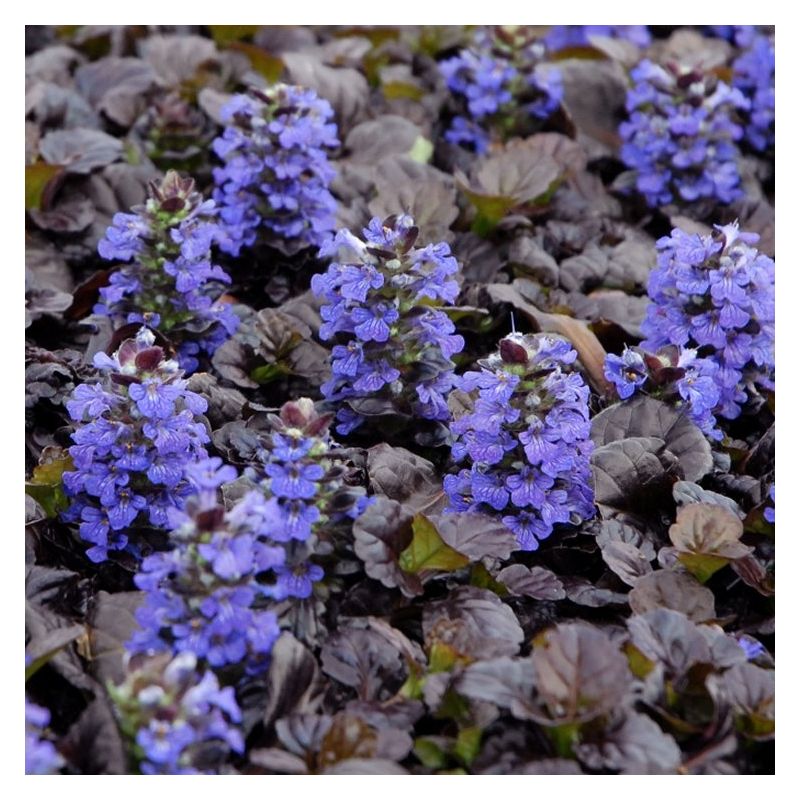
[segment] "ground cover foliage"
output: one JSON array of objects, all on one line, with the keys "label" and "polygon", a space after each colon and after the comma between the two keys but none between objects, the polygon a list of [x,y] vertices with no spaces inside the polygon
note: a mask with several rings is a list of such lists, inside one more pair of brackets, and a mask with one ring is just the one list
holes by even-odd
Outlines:
[{"label": "ground cover foliage", "polygon": [[760,774],[774,772],[774,32],[742,26],[541,28],[181,26],[26,27],[26,410],[26,771],[72,773],[373,774]]}]

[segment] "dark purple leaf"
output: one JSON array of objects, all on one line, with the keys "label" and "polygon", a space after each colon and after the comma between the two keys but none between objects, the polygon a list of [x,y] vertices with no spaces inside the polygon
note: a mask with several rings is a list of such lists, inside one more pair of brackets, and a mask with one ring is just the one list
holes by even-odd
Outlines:
[{"label": "dark purple leaf", "polygon": [[369,577],[376,579],[389,588],[398,587],[408,598],[422,593],[422,585],[418,577],[402,571],[398,565],[399,555],[411,544],[412,534],[411,524],[414,514],[405,510],[400,503],[383,497],[379,497],[353,524],[354,550],[356,554],[364,563],[365,571]]},{"label": "dark purple leaf", "polygon": [[559,724],[589,720],[619,707],[627,700],[632,682],[627,660],[618,647],[608,636],[598,629],[585,624],[562,624],[544,633],[537,642],[531,657],[536,673],[537,702],[540,708],[539,717],[542,724]]},{"label": "dark purple leaf", "polygon": [[512,595],[530,597],[537,600],[559,600],[565,598],[566,594],[562,583],[554,573],[542,567],[537,566],[529,568],[521,564],[514,564],[503,569],[496,575],[496,579],[504,585]]},{"label": "dark purple leaf", "polygon": [[720,506],[739,516],[743,516],[741,509],[734,500],[724,495],[703,488],[697,484],[689,481],[677,481],[672,488],[673,497],[678,505],[682,506],[700,503]]},{"label": "dark purple leaf", "polygon": [[64,166],[67,172],[86,175],[119,159],[123,154],[123,146],[119,140],[101,131],[82,128],[76,128],[69,130],[51,131],[40,141],[40,153],[47,163]]},{"label": "dark purple leaf", "polygon": [[398,764],[387,759],[371,758],[350,758],[338,762],[323,771],[325,775],[408,775],[408,771]]},{"label": "dark purple leaf", "polygon": [[369,96],[369,86],[362,73],[350,68],[336,68],[325,65],[314,55],[307,52],[286,52],[282,56],[291,82],[314,90],[322,97],[329,101],[335,110],[337,122],[341,131],[347,131],[364,116]]},{"label": "dark purple leaf", "polygon": [[117,722],[108,699],[104,696],[100,696],[90,703],[59,744],[59,748],[71,766],[81,774],[95,775],[100,774],[121,775],[130,773],[126,746],[122,739]]},{"label": "dark purple leaf", "polygon": [[592,453],[591,464],[594,481],[595,500],[601,507],[607,507],[606,517],[613,511],[647,511],[662,507],[665,498],[669,498],[672,482],[679,468],[677,457],[667,450],[664,440],[654,437],[630,437],[600,446]]},{"label": "dark purple leaf", "polygon": [[562,577],[562,582],[566,592],[567,599],[579,605],[596,608],[617,604],[625,604],[628,598],[625,594],[596,586],[587,580],[579,577]]},{"label": "dark purple leaf", "polygon": [[662,569],[643,576],[637,580],[628,596],[629,603],[634,614],[643,614],[659,608],[665,608],[680,612],[693,622],[702,622],[716,617],[714,594],[687,573],[675,570],[666,570]]},{"label": "dark purple leaf", "polygon": [[371,483],[376,492],[400,503],[413,512],[428,512],[435,510],[436,506],[444,503],[444,498],[441,480],[431,462],[401,447],[392,447],[384,442],[367,449],[367,469]]},{"label": "dark purple leaf", "polygon": [[531,720],[533,707],[532,695],[536,677],[535,668],[530,659],[502,657],[485,659],[470,665],[456,678],[455,687],[458,692],[468,698],[485,701],[510,710],[515,717],[525,720]]},{"label": "dark purple leaf", "polygon": [[635,437],[655,437],[663,440],[668,450],[678,459],[686,480],[697,481],[712,469],[711,448],[706,438],[693,422],[664,403],[648,397],[637,397],[623,403],[618,403],[599,413],[592,421],[592,438],[598,447],[620,440]]},{"label": "dark purple leaf", "polygon": [[518,545],[514,534],[495,518],[484,514],[476,513],[442,513],[431,518],[440,536],[445,543],[472,561],[477,561],[487,556],[503,560],[508,559]]},{"label": "dark purple leaf", "polygon": [[429,648],[435,641],[446,645],[458,653],[473,659],[497,657],[516,654],[525,636],[512,610],[490,591],[469,586],[461,586],[451,592],[446,600],[429,603],[423,608],[423,633]]},{"label": "dark purple leaf", "polygon": [[149,65],[137,58],[122,58],[114,56],[109,56],[80,67],[75,74],[76,86],[95,110],[104,114],[112,121],[125,128],[130,126],[144,109],[146,93],[155,82],[155,73]]},{"label": "dark purple leaf", "polygon": [[153,69],[160,85],[171,88],[177,88],[183,83],[194,79],[199,68],[206,63],[218,61],[219,54],[213,41],[200,36],[190,35],[153,35],[139,42],[138,49],[142,59]]},{"label": "dark purple leaf", "polygon": [[288,632],[284,632],[273,647],[267,681],[267,696],[263,716],[263,724],[269,728],[276,719],[296,713],[315,713],[321,702],[324,683],[316,659],[308,649]]},{"label": "dark purple leaf", "polygon": [[323,645],[321,656],[322,669],[328,675],[341,683],[356,689],[359,698],[365,700],[384,699],[400,686],[403,680],[403,668],[400,655],[383,636],[369,629],[350,627],[339,631]]},{"label": "dark purple leaf", "polygon": [[88,618],[89,626],[89,640],[93,673],[102,684],[108,681],[120,684],[126,676],[123,661],[126,653],[125,645],[139,626],[134,615],[144,596],[144,592],[119,592],[112,594],[101,590],[96,596],[95,601]]},{"label": "dark purple leaf", "polygon": [[711,651],[708,642],[695,624],[682,613],[665,608],[659,608],[631,618],[627,621],[632,643],[645,657],[654,662],[663,664],[670,674],[677,677],[683,676],[693,664],[712,663]]},{"label": "dark purple leaf", "polygon": [[29,211],[30,216],[38,227],[44,230],[60,234],[78,233],[85,230],[95,219],[95,209],[90,200],[79,195],[75,195],[61,201],[47,212],[34,209]]},{"label": "dark purple leaf", "polygon": [[616,541],[608,543],[601,547],[601,554],[603,559],[608,566],[622,581],[630,586],[635,586],[642,577],[652,572],[650,561],[641,550],[631,543],[620,541]]},{"label": "dark purple leaf", "polygon": [[607,769],[624,774],[675,774],[682,761],[681,750],[673,737],[663,732],[656,722],[642,714],[629,712],[615,728],[604,730],[602,738],[598,741],[583,742],[576,746],[576,754],[580,761],[593,770]]},{"label": "dark purple leaf", "polygon": [[383,218],[401,208],[413,217],[416,225],[419,229],[419,242],[450,242],[453,237],[450,227],[458,216],[455,185],[451,177],[432,166],[415,161],[407,156],[393,156],[378,162],[372,176],[374,184],[374,195],[368,204],[369,214]]}]

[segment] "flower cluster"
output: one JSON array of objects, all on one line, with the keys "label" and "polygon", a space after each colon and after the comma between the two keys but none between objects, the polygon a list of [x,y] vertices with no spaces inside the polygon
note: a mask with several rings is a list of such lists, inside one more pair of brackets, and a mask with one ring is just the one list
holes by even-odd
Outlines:
[{"label": "flower cluster", "polygon": [[711,358],[699,358],[695,349],[669,346],[652,355],[640,349],[625,348],[621,356],[609,353],[605,358],[604,375],[615,387],[620,398],[625,401],[640,389],[685,411],[688,417],[707,435],[716,440],[722,439],[722,433],[716,426],[716,421],[713,413],[719,402],[720,394],[717,378],[719,367],[716,361]]},{"label": "flower cluster", "polygon": [[70,416],[78,424],[72,438],[75,444],[68,448],[76,470],[63,473],[64,488],[74,501],[64,516],[71,521],[80,521],[80,537],[93,545],[86,554],[94,562],[106,561],[109,551],[126,549],[136,555],[140,551],[129,535],[137,526],[163,528],[167,523],[167,511],[182,504],[191,487],[186,478],[186,465],[207,455],[203,446],[209,439],[206,428],[196,417],[206,410],[206,400],[188,390],[177,362],[166,358],[163,348],[156,345],[154,333],[142,327],[135,339],[125,340],[111,358],[103,352],[95,355],[93,365],[106,376],[101,383],[78,385],[66,405]]},{"label": "flower cluster", "polygon": [[25,737],[25,773],[38,775],[51,774],[57,773],[64,764],[64,760],[51,742],[43,738],[43,731],[50,722],[50,711],[31,702],[26,697],[25,702],[25,720],[26,724]]},{"label": "flower cluster", "polygon": [[236,256],[242,247],[254,244],[260,225],[266,229],[270,242],[296,249],[309,246],[320,246],[331,234],[335,226],[336,202],[328,188],[336,172],[328,161],[328,151],[339,146],[331,105],[309,88],[279,84],[262,90],[251,89],[249,94],[237,94],[222,108],[222,116],[227,125],[222,135],[213,142],[213,150],[225,164],[214,169],[215,190],[213,196],[221,208],[220,218],[224,234],[219,244],[224,251]]},{"label": "flower cluster", "polygon": [[459,380],[462,391],[473,393],[474,408],[450,425],[455,438],[452,454],[456,464],[466,459],[470,466],[444,478],[444,487],[449,499],[448,511],[477,511],[502,515],[503,523],[514,532],[521,550],[537,550],[539,541],[550,535],[556,523],[576,523],[594,516],[589,459],[592,449],[588,406],[589,390],[579,373],[568,368],[578,356],[567,341],[546,334],[528,335],[511,334],[502,340],[498,351],[481,364],[481,372],[469,371]]},{"label": "flower cluster", "polygon": [[101,302],[95,306],[94,312],[110,317],[116,325],[144,322],[168,336],[177,346],[181,367],[189,373],[199,366],[197,356],[202,351],[210,354],[237,329],[238,319],[229,304],[219,301],[223,284],[230,282],[229,275],[211,261],[211,247],[219,233],[214,202],[203,198],[194,188],[194,181],[170,170],[160,182],[150,184],[149,197],[144,206],[134,207],[129,214],[117,213],[97,249],[104,259],[128,262],[110,276],[109,285],[100,289]]},{"label": "flower cluster", "polygon": [[750,104],[740,90],[729,86],[712,75],[673,67],[665,68],[644,59],[631,73],[635,84],[628,92],[626,103],[629,118],[619,126],[622,139],[621,157],[627,166],[636,171],[636,187],[652,207],[675,202],[689,203],[708,198],[728,203],[740,196],[740,177],[736,160],[739,152],[736,142],[743,136],[743,129],[737,119],[737,110],[747,111]]},{"label": "flower cluster", "polygon": [[631,42],[641,48],[648,47],[651,41],[651,35],[646,25],[558,25],[551,27],[543,40],[549,51],[556,51],[569,48],[590,46],[591,42],[590,37],[595,36],[620,39]]},{"label": "flower cluster", "polygon": [[486,152],[493,136],[525,135],[533,120],[545,120],[558,108],[562,98],[561,73],[556,69],[542,67],[547,47],[523,28],[496,28],[478,30],[471,47],[439,64],[440,71],[455,99],[458,109],[445,136],[448,141],[473,148],[478,153]]},{"label": "flower cluster", "polygon": [[170,539],[174,549],[167,552],[157,552],[144,559],[135,580],[136,585],[146,593],[144,603],[137,609],[136,617],[141,629],[135,633],[127,648],[133,652],[163,651],[190,652],[216,669],[241,663],[249,674],[254,674],[266,668],[272,647],[280,632],[275,613],[258,608],[276,592],[263,583],[263,573],[281,568],[284,563],[284,549],[273,544],[271,537],[278,523],[277,516],[258,491],[251,491],[228,512],[217,502],[217,490],[222,484],[236,479],[236,470],[231,466],[221,467],[221,459],[214,458],[192,464],[185,472],[199,493],[187,501],[185,511],[172,513]]},{"label": "flower cluster", "polygon": [[334,258],[326,273],[312,277],[312,290],[326,301],[321,310],[320,339],[338,341],[332,350],[332,378],[321,387],[325,399],[339,404],[337,432],[345,435],[360,425],[365,417],[359,410],[372,400],[386,400],[395,412],[431,420],[448,420],[446,397],[454,382],[452,356],[462,350],[464,341],[445,312],[438,306],[454,303],[460,290],[454,276],[460,267],[445,242],[415,247],[418,231],[411,216],[405,215],[388,217],[383,223],[376,216],[363,231],[363,241],[344,228],[320,250],[320,256]]},{"label": "flower cluster", "polygon": [[267,502],[272,540],[283,544],[286,549],[286,561],[275,569],[277,580],[273,588],[275,598],[279,600],[290,598],[304,599],[310,597],[314,583],[323,577],[323,569],[309,560],[317,540],[326,536],[340,523],[351,522],[359,516],[370,502],[362,488],[347,485],[349,470],[337,455],[329,430],[332,414],[319,414],[309,398],[284,403],[279,416],[270,416],[271,432],[261,437],[257,456],[259,463],[251,472]]},{"label": "flower cluster", "polygon": [[753,32],[747,43],[747,49],[733,64],[733,85],[740,90],[750,102],[750,109],[745,131],[746,138],[757,151],[762,151],[774,145],[775,135],[775,51],[774,40],[768,35]]},{"label": "flower cluster", "polygon": [[774,261],[751,247],[759,238],[756,234],[741,233],[736,223],[717,227],[712,235],[689,234],[678,229],[657,241],[658,263],[650,275],[648,290],[650,300],[642,326],[646,339],[641,346],[656,349],[669,344],[697,349],[700,356],[713,359],[719,367],[713,378],[719,388],[719,401],[715,412],[729,419],[737,418],[747,397],[746,387],[756,385],[772,390],[774,373]]},{"label": "flower cluster", "polygon": [[109,688],[121,729],[132,745],[131,751],[142,774],[215,774],[231,752],[240,753],[244,752],[244,740],[241,732],[235,724],[241,722],[241,713],[232,687],[221,688],[213,672],[198,670],[196,657],[190,652],[184,652],[174,657],[164,653],[149,657],[135,656],[129,660],[128,673],[123,683]]}]

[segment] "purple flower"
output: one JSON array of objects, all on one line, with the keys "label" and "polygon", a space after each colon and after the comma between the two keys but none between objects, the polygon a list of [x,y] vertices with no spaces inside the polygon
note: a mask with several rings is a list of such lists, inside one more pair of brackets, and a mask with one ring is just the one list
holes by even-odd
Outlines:
[{"label": "purple flower", "polygon": [[324,475],[324,471],[319,464],[302,464],[294,462],[284,464],[266,464],[265,471],[271,479],[271,492],[277,497],[292,499],[308,499],[314,496],[317,488],[316,484]]},{"label": "purple flower", "polygon": [[630,42],[641,48],[649,46],[651,39],[647,26],[641,25],[558,25],[550,28],[543,40],[549,50],[554,51],[570,48],[586,47],[592,44],[592,37],[614,38]]},{"label": "purple flower", "polygon": [[[236,257],[242,247],[254,244],[260,227],[273,241],[290,250],[308,246],[320,246],[331,236],[335,222],[336,202],[328,188],[335,174],[328,160],[328,153],[339,146],[332,107],[312,90],[283,84],[277,84],[265,89],[252,89],[248,95],[234,95],[221,112],[228,126],[213,144],[214,151],[224,164],[214,170],[214,199],[221,209],[220,218],[222,233],[218,240],[222,250]],[[352,291],[361,291],[354,283]]]},{"label": "purple flower", "polygon": [[532,120],[545,120],[559,107],[563,92],[560,72],[552,67],[548,70],[542,68],[547,46],[520,27],[479,28],[470,47],[439,63],[439,68],[458,110],[445,134],[445,140],[470,147],[478,154],[486,152],[492,139],[512,133],[524,135],[529,129]]},{"label": "purple flower", "polygon": [[741,196],[736,160],[739,152],[736,143],[744,133],[737,121],[737,112],[749,109],[750,103],[739,89],[729,87],[712,75],[671,66],[665,69],[645,59],[630,73],[635,85],[628,92],[626,106],[629,118],[620,125],[619,133],[623,141],[620,153],[622,159],[636,174],[636,187],[650,206],[655,207],[674,202],[693,203],[706,197],[728,204]]},{"label": "purple flower", "polygon": [[[197,421],[190,408],[205,408],[204,400],[188,390],[176,363],[166,359],[163,351],[154,345],[154,335],[143,327],[135,338],[124,341],[114,355],[99,354],[94,363],[107,374],[101,383],[77,386],[67,407],[78,424],[72,438],[75,443],[70,450],[76,470],[64,472],[64,489],[73,502],[65,518],[80,521],[80,537],[94,546],[86,554],[94,561],[106,561],[109,550],[138,551],[130,536],[131,530],[144,525],[145,511],[150,524],[160,526],[165,523],[166,509],[181,505],[188,485],[187,469],[195,460],[207,457],[203,446],[209,438],[204,426]],[[163,492],[162,486],[168,487],[172,492]]]},{"label": "purple flower", "polygon": [[388,340],[391,331],[389,325],[399,319],[399,313],[397,309],[384,303],[378,303],[371,307],[354,307],[351,313],[354,324],[354,332],[365,342],[371,341],[384,342]]},{"label": "purple flower", "polygon": [[604,366],[604,376],[613,383],[621,399],[628,399],[647,379],[647,368],[641,355],[626,347],[621,357],[610,353],[606,356]]},{"label": "purple flower", "polygon": [[453,278],[459,267],[446,242],[415,248],[418,231],[410,215],[398,215],[382,221],[376,216],[362,232],[363,241],[344,228],[320,250],[320,256],[336,258],[325,273],[312,277],[312,291],[322,296],[320,338],[339,340],[332,348],[332,378],[321,387],[325,399],[337,403],[337,432],[345,435],[363,423],[363,417],[343,400],[372,397],[385,399],[402,414],[433,420],[447,420],[446,396],[452,387],[452,356],[464,349],[464,341],[439,305],[456,301],[459,286]]},{"label": "purple flower", "polygon": [[588,405],[589,393],[579,373],[569,370],[577,355],[567,341],[543,334],[522,336],[514,333],[502,340],[499,351],[487,358],[481,372],[467,372],[459,381],[459,388],[474,395],[473,409],[451,423],[453,461],[468,464],[456,474],[445,476],[444,488],[449,500],[448,511],[485,513],[496,516],[503,511],[502,522],[515,534],[520,549],[533,550],[552,532],[554,525],[590,518],[594,514],[589,457],[592,450]]},{"label": "purple flower", "polygon": [[54,744],[43,737],[43,731],[50,722],[50,710],[31,703],[26,696],[25,703],[25,773],[31,775],[44,775],[58,773],[64,764],[64,760],[55,748]]},{"label": "purple flower", "polygon": [[[730,419],[737,417],[747,397],[744,386],[774,389],[774,261],[750,246],[758,240],[756,235],[739,232],[737,223],[716,227],[713,235],[687,234],[677,228],[657,242],[658,264],[651,273],[648,288],[650,300],[642,326],[646,339],[642,346],[653,349],[673,344],[702,352],[706,355],[679,365],[691,369],[678,387],[682,397],[700,416],[709,411]],[[711,407],[713,393],[710,382],[716,385],[718,396]]]},{"label": "purple flower", "polygon": [[767,652],[765,646],[759,641],[748,636],[740,636],[737,640],[737,642],[744,652],[748,660],[753,660],[757,658],[761,655]]},{"label": "purple flower", "polygon": [[760,152],[774,146],[775,132],[775,49],[773,37],[751,31],[749,36],[744,37],[740,43],[748,48],[733,64],[733,85],[743,93],[750,102],[748,121],[745,130],[746,138],[756,151]]},{"label": "purple flower", "polygon": [[775,486],[773,483],[770,487],[768,494],[772,501],[772,507],[765,508],[764,513],[764,517],[769,523],[775,524]]},{"label": "purple flower", "polygon": [[[211,261],[211,245],[220,235],[214,201],[204,201],[191,179],[182,179],[175,171],[169,171],[160,182],[152,184],[145,205],[133,208],[133,214],[117,214],[97,248],[102,258],[129,262],[112,274],[109,285],[100,289],[100,302],[95,307],[95,313],[110,317],[116,326],[132,322],[142,322],[167,334],[178,346],[178,352],[183,370],[192,371],[200,364],[195,355],[201,351],[210,355],[237,328],[238,320],[228,306],[218,300],[224,284],[230,282],[229,276]],[[162,398],[142,396],[142,413],[156,417],[164,411]]]},{"label": "purple flower", "polygon": [[155,553],[144,560],[134,582],[146,593],[144,602],[135,613],[142,630],[135,633],[127,647],[133,652],[168,649],[174,652],[189,652],[216,668],[239,664],[248,674],[257,674],[267,668],[272,647],[280,633],[274,613],[258,607],[271,592],[261,578],[262,574],[282,569],[286,556],[284,549],[276,545],[273,533],[276,520],[260,492],[253,491],[246,495],[228,512],[216,503],[214,486],[221,477],[214,459],[194,470],[206,488],[201,490],[202,504],[195,498],[187,504],[187,511],[176,516],[171,536],[173,551]]},{"label": "purple flower", "polygon": [[130,669],[123,683],[109,689],[122,723],[121,729],[130,739],[131,751],[137,754],[139,769],[143,774],[215,774],[231,752],[243,753],[245,740],[237,726],[241,721],[241,713],[231,687],[220,688],[216,675],[198,669],[195,655],[186,651],[174,657],[162,653],[139,661],[136,669]]},{"label": "purple flower", "polygon": [[301,563],[292,568],[286,567],[279,569],[275,591],[276,599],[281,600],[290,597],[301,599],[310,597],[313,589],[313,584],[321,579],[325,573],[319,566],[308,563]]}]

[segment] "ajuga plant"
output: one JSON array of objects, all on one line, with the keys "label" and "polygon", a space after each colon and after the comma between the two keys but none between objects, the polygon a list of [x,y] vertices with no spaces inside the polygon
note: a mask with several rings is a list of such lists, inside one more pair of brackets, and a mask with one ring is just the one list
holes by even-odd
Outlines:
[{"label": "ajuga plant", "polygon": [[338,456],[329,432],[332,414],[319,414],[310,398],[284,403],[278,415],[269,415],[270,430],[259,438],[257,453],[258,463],[247,472],[257,484],[267,502],[266,507],[271,528],[270,539],[285,548],[285,561],[272,569],[277,579],[271,591],[277,600],[307,598],[311,596],[314,583],[324,577],[323,569],[309,558],[318,550],[320,541],[325,539],[327,551],[336,545],[334,538],[337,528],[356,519],[370,502],[363,488],[348,485],[349,470],[342,458]]},{"label": "ajuga plant", "polygon": [[750,109],[746,119],[745,135],[748,142],[758,153],[774,146],[775,132],[775,52],[774,39],[770,35],[751,29],[746,36],[738,36],[736,41],[747,49],[733,63],[733,85],[740,90],[750,102]]},{"label": "ajuga plant", "polygon": [[[217,499],[218,487],[237,478],[236,469],[223,465],[218,457],[187,466],[187,476],[197,489],[197,494],[187,500],[184,510],[170,513],[170,551],[155,553],[144,559],[134,581],[145,593],[145,599],[135,614],[141,629],[134,634],[127,648],[134,652],[190,652],[216,670],[230,665],[243,667],[248,674],[260,673],[267,667],[270,651],[279,634],[276,615],[263,607],[276,595],[275,572],[284,566],[284,548],[275,545],[272,535],[281,531],[277,514],[267,504],[261,492],[253,490],[227,512]],[[267,577],[273,576],[271,587]]]},{"label": "ajuga plant", "polygon": [[597,36],[620,39],[630,42],[641,48],[647,47],[651,41],[651,35],[646,25],[558,25],[551,28],[542,39],[549,51],[556,51],[569,48],[584,47],[591,45],[590,37]]},{"label": "ajuga plant", "polygon": [[636,174],[636,188],[652,208],[672,203],[683,205],[695,204],[701,201],[729,203],[741,196],[737,141],[744,135],[739,113],[747,110],[750,104],[739,89],[729,86],[714,75],[672,65],[663,67],[644,59],[631,73],[634,84],[627,94],[626,105],[628,119],[622,122],[619,129],[622,139],[621,158]]},{"label": "ajuga plant", "polygon": [[45,737],[45,729],[50,721],[50,713],[48,709],[39,706],[29,701],[26,696],[25,701],[25,774],[41,775],[58,773],[64,764],[64,760],[55,748],[54,744]]},{"label": "ajuga plant", "polygon": [[468,371],[460,379],[459,389],[472,395],[474,409],[452,422],[454,462],[467,464],[455,475],[444,476],[444,487],[449,500],[448,511],[465,512],[478,511],[502,517],[503,523],[515,533],[520,549],[533,550],[552,533],[555,523],[578,523],[595,515],[589,461],[592,448],[588,405],[589,391],[579,372],[570,369],[578,354],[566,340],[545,334],[513,334],[500,341],[499,351],[479,363],[481,371]]},{"label": "ajuga plant", "polygon": [[336,202],[328,187],[336,173],[328,160],[328,153],[339,146],[332,107],[312,90],[296,86],[278,84],[264,89],[251,89],[248,94],[236,94],[221,110],[226,129],[213,143],[214,152],[225,164],[214,169],[214,198],[221,208],[220,220],[224,234],[220,241],[221,249],[237,257],[243,246],[253,246],[261,232],[265,242],[291,253],[309,246],[319,246],[332,235],[335,225]]},{"label": "ajuga plant", "polygon": [[127,740],[131,758],[142,774],[216,774],[232,753],[243,753],[244,741],[240,728],[241,714],[232,687],[220,688],[217,678],[213,672],[199,670],[196,656],[190,652],[183,652],[176,656],[164,653],[151,656],[138,655],[128,658],[126,677],[121,684],[108,687],[120,729]]},{"label": "ajuga plant", "polygon": [[207,455],[203,445],[210,440],[205,427],[198,417],[206,410],[206,400],[187,389],[178,362],[167,357],[164,349],[156,344],[154,333],[143,326],[134,338],[123,341],[112,357],[102,352],[94,356],[94,366],[103,374],[100,382],[78,384],[66,406],[76,424],[69,450],[76,470],[63,473],[64,489],[73,502],[64,514],[67,520],[80,522],[80,538],[92,544],[86,554],[94,562],[106,561],[109,551],[127,550],[136,556],[141,552],[134,533],[167,526],[167,510],[182,505],[192,486],[186,477],[187,465]]},{"label": "ajuga plant", "polygon": [[494,139],[503,140],[513,135],[526,135],[532,132],[558,108],[562,97],[561,75],[558,69],[542,67],[547,47],[526,26],[500,26],[478,30],[471,45],[454,56],[441,62],[439,68],[455,101],[456,112],[445,135],[445,140],[471,148],[478,153],[484,153]]},{"label": "ajuga plant", "polygon": [[230,282],[229,276],[219,266],[212,264],[211,247],[219,233],[215,204],[194,190],[194,181],[170,170],[161,181],[150,183],[147,203],[132,209],[132,214],[117,213],[97,249],[104,259],[128,262],[110,276],[109,285],[100,289],[100,301],[94,308],[95,313],[110,317],[116,325],[143,322],[167,336],[176,346],[182,368],[189,373],[197,369],[199,352],[210,354],[237,329],[238,320],[230,305],[219,300],[224,284]]},{"label": "ajuga plant", "polygon": [[751,246],[758,241],[758,234],[740,232],[737,223],[716,227],[711,235],[689,234],[677,228],[669,236],[657,240],[657,265],[650,274],[648,289],[650,300],[641,328],[646,338],[642,346],[651,350],[668,345],[696,349],[699,356],[714,360],[719,368],[713,376],[719,391],[719,400],[714,412],[730,420],[740,415],[742,405],[758,387],[774,390],[774,261]]},{"label": "ajuga plant", "polygon": [[203,111],[181,96],[176,90],[155,99],[136,123],[135,132],[141,138],[146,155],[162,170],[173,169],[194,174],[202,184],[201,176],[210,177],[210,145],[216,133],[216,127]]},{"label": "ajuga plant", "polygon": [[698,357],[697,350],[669,345],[654,354],[638,348],[625,348],[621,355],[607,354],[604,366],[605,377],[614,385],[620,398],[625,401],[639,391],[662,400],[681,410],[709,437],[716,440],[722,439],[723,434],[716,426],[714,410],[719,404],[720,392],[717,376],[720,367],[714,359]]},{"label": "ajuga plant", "polygon": [[345,228],[320,250],[320,257],[334,258],[327,271],[312,278],[312,291],[324,301],[320,311],[323,321],[319,333],[321,340],[335,342],[332,351],[332,378],[320,388],[326,400],[337,405],[337,432],[344,435],[359,427],[374,410],[427,420],[446,421],[449,417],[446,398],[454,383],[452,356],[463,349],[464,338],[454,333],[455,327],[441,306],[454,304],[460,289],[454,277],[460,267],[445,242],[416,247],[418,232],[410,215],[399,215],[384,220],[374,217],[362,232],[363,241]]}]

